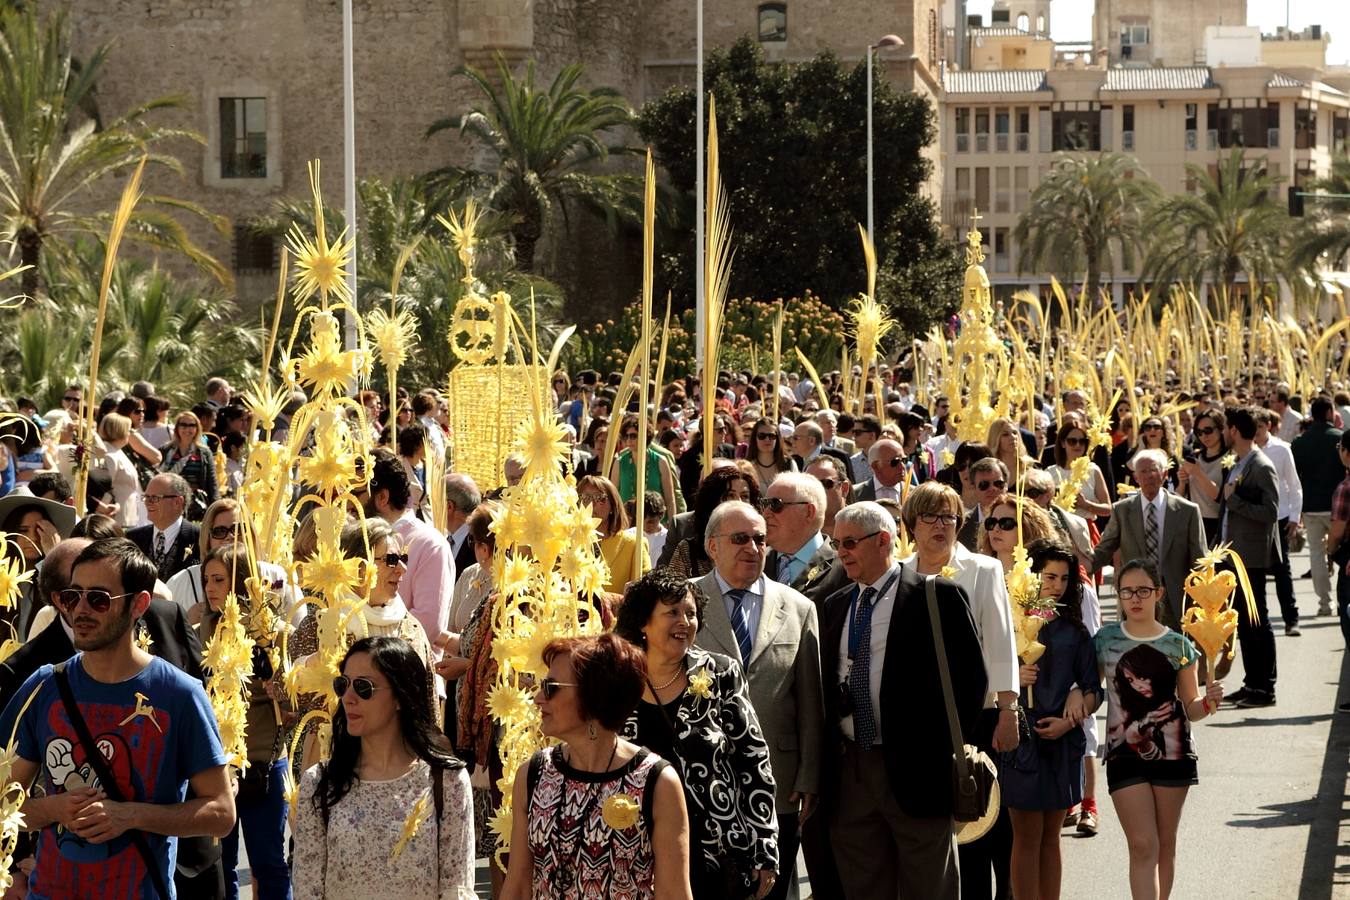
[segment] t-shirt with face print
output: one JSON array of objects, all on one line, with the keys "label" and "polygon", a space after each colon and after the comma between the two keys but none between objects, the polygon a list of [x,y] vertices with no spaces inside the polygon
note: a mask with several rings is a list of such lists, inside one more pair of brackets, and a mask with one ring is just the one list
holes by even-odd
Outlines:
[{"label": "t-shirt with face print", "polygon": [[1107,723],[1107,759],[1173,760],[1194,759],[1196,754],[1189,726],[1177,689],[1180,670],[1197,664],[1197,652],[1188,637],[1168,629],[1153,639],[1141,640],[1127,634],[1119,622],[1104,625],[1094,637],[1098,661],[1105,674],[1104,682],[1108,704]]}]

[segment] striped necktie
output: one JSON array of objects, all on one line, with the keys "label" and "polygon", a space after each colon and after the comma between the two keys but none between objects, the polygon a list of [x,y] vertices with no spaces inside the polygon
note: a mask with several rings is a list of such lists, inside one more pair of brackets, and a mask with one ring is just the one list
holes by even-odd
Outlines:
[{"label": "striped necktie", "polygon": [[1159,532],[1156,507],[1154,503],[1146,501],[1145,536],[1145,545],[1146,557],[1152,561],[1157,561],[1159,557]]},{"label": "striped necktie", "polygon": [[731,622],[738,646],[743,667],[748,667],[752,646],[752,638],[750,632],[748,614],[744,602],[748,591],[737,589],[733,589],[727,593],[734,603],[734,609],[731,616]]}]

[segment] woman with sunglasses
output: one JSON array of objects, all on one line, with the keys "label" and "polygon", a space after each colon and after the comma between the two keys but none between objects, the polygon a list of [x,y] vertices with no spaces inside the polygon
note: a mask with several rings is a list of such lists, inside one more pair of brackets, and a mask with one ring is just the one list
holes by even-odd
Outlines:
[{"label": "woman with sunglasses", "polygon": [[[239,893],[237,868],[240,833],[244,838],[259,900],[288,900],[291,896],[290,875],[284,853],[287,812],[285,775],[288,767],[283,722],[283,706],[288,706],[285,690],[265,651],[255,647],[249,684],[246,735],[248,767],[241,775],[234,771],[237,782],[235,826],[221,844],[228,899],[237,900]],[[249,613],[249,599],[246,581],[249,575],[248,560],[236,544],[224,544],[210,551],[201,565],[206,611],[200,627],[202,645],[210,646],[228,595],[233,593],[245,618]]]},{"label": "woman with sunglasses", "polygon": [[645,573],[652,566],[645,548],[646,544],[629,525],[627,515],[616,488],[610,480],[600,476],[590,475],[582,478],[576,487],[580,504],[590,506],[593,516],[600,520],[598,531],[600,552],[610,569],[610,580],[604,587],[605,592],[617,594],[633,579],[634,559],[640,548],[643,556],[642,569]]},{"label": "woman with sunglasses", "polygon": [[205,444],[202,423],[193,412],[185,411],[176,416],[172,441],[161,449],[162,457],[161,472],[178,474],[185,479],[199,498],[189,503],[184,515],[191,521],[196,521],[196,516],[217,499],[218,493],[214,454]]},{"label": "woman with sunglasses", "polygon": [[[200,529],[199,546],[200,555],[203,560],[213,551],[223,547],[237,546],[242,547],[253,538],[241,523],[239,502],[231,498],[223,498],[212,504],[204,513]],[[207,608],[203,588],[202,564],[195,564],[178,572],[168,580],[167,585],[173,600],[182,608],[190,623],[195,625],[201,621]],[[284,599],[284,614],[304,616],[304,606],[300,590],[281,567],[259,559],[257,565],[261,577],[267,580],[270,588],[279,592]],[[299,618],[292,620],[298,624]]]},{"label": "woman with sunglasses", "polygon": [[[1054,464],[1049,469],[1058,486],[1071,479],[1074,461],[1086,455],[1088,451],[1087,427],[1083,418],[1071,413],[1065,415],[1057,431],[1054,452]],[[1111,511],[1110,496],[1104,475],[1095,462],[1088,462],[1088,477],[1081,485],[1075,510],[1080,515],[1091,518],[1109,517]]]},{"label": "woman with sunglasses", "polygon": [[754,468],[758,486],[761,491],[765,490],[780,473],[797,471],[796,463],[786,454],[780,432],[770,419],[766,418],[757,421],[750,432],[753,444],[746,455]]},{"label": "woman with sunglasses", "polygon": [[[1151,415],[1144,418],[1140,427],[1138,441],[1131,448],[1120,468],[1116,468],[1113,460],[1113,471],[1125,473],[1125,480],[1131,484],[1135,484],[1134,476],[1127,464],[1141,449],[1157,449],[1163,451],[1169,459],[1173,458],[1171,434],[1167,423],[1161,416]],[[1165,476],[1164,484],[1170,490],[1176,491],[1178,484],[1178,469],[1170,466]]]},{"label": "woman with sunglasses", "polygon": [[1198,682],[1197,651],[1188,638],[1157,622],[1156,609],[1164,594],[1160,573],[1153,562],[1137,559],[1125,563],[1116,575],[1122,620],[1104,625],[1093,639],[1108,702],[1106,764],[1108,788],[1129,848],[1129,878],[1132,898],[1169,898],[1174,880],[1176,847],[1180,816],[1190,786],[1198,783],[1197,757],[1189,725],[1215,711],[1223,696],[1222,684],[1213,679],[1202,692]]},{"label": "woman with sunglasses", "polygon": [[1060,835],[1067,811],[1084,800],[1083,765],[1088,740],[1082,726],[1102,699],[1093,641],[1082,619],[1083,584],[1074,552],[1053,538],[1032,542],[1029,547],[1033,571],[1041,577],[1041,597],[1055,600],[1055,611],[1039,632],[1037,640],[1047,648],[1037,662],[1019,667],[1029,732],[1015,751],[1003,754],[999,762],[1001,788],[1014,830],[1011,863],[1012,890],[1015,897],[1044,898],[1059,897],[1061,880]]},{"label": "woman with sunglasses", "polygon": [[[910,491],[903,510],[903,522],[914,543],[915,552],[900,563],[924,575],[938,575],[952,579],[963,591],[971,611],[988,680],[986,701],[974,731],[965,737],[996,760],[1000,752],[1013,751],[1018,745],[1018,672],[1010,604],[1002,567],[989,556],[973,553],[957,540],[957,529],[963,514],[960,497],[953,488],[932,480]],[[964,897],[1007,896],[1012,838],[1010,820],[1001,813],[990,830],[981,838],[959,847]],[[1001,508],[995,500],[986,522]],[[991,875],[998,893],[989,894]]]},{"label": "woman with sunglasses", "polygon": [[[420,656],[404,639],[382,636],[359,639],[349,648],[333,687],[340,700],[332,721],[330,760],[312,767],[303,776],[296,807],[293,889],[296,900],[366,900],[375,894],[400,900],[466,900],[474,897],[473,815],[468,774],[436,725],[432,706],[424,686],[430,676]],[[415,829],[408,824],[422,817]]]},{"label": "woman with sunglasses", "polygon": [[127,417],[131,424],[131,430],[127,444],[123,451],[135,466],[142,488],[157,471],[162,460],[162,454],[157,448],[143,433],[143,429],[147,415],[148,402],[138,397],[130,396],[119,401],[115,409],[118,414]]},{"label": "woman with sunglasses", "polygon": [[[669,513],[668,523],[678,511],[676,507],[676,477],[674,471],[674,461],[655,441],[655,430],[649,426],[647,433],[645,490],[660,491]],[[628,414],[622,420],[619,445],[620,449],[611,465],[610,480],[618,485],[619,499],[624,503],[635,499],[637,475],[633,457],[638,437],[638,417]]]},{"label": "woman with sunglasses", "polygon": [[761,492],[756,480],[729,462],[714,467],[698,487],[693,506],[693,531],[678,542],[666,567],[677,574],[689,578],[701,577],[712,571],[713,565],[706,552],[704,537],[713,512],[720,504],[729,500],[737,500],[757,506]]},{"label": "woman with sunglasses", "polygon": [[537,753],[516,774],[513,792],[512,854],[502,897],[506,899],[598,897],[634,900],[642,898],[689,898],[689,825],[680,781],[666,760],[618,735],[643,693],[646,671],[643,653],[618,636],[607,634],[551,641],[542,654],[549,671],[535,695],[543,735],[561,742]]},{"label": "woman with sunglasses", "polygon": [[778,864],[774,784],[767,744],[748,694],[748,684],[738,662],[694,646],[707,596],[698,588],[667,569],[648,574],[627,589],[613,632],[646,652],[646,683],[642,698],[622,729],[622,735],[669,761],[683,782],[689,821],[689,874],[693,897],[732,900],[763,896],[771,889]]},{"label": "woman with sunglasses", "polygon": [[1218,410],[1208,410],[1195,417],[1192,434],[1193,451],[1185,454],[1180,468],[1179,485],[1182,494],[1199,506],[1207,540],[1211,547],[1218,541],[1220,534],[1219,486],[1226,480],[1223,462],[1228,450],[1224,436],[1226,421],[1223,413]]},{"label": "woman with sunglasses", "polygon": [[1056,528],[1048,513],[1032,500],[1005,493],[997,498],[991,506],[989,515],[981,522],[980,553],[998,559],[1005,576],[1013,567],[1014,550],[1019,543],[1019,523],[1020,527],[1020,543],[1025,547],[1036,541],[1056,536]]}]

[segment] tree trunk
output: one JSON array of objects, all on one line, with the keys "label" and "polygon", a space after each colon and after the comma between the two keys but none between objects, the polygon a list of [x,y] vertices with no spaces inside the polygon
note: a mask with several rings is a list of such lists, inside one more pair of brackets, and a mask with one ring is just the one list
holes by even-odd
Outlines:
[{"label": "tree trunk", "polygon": [[1088,309],[1095,309],[1100,295],[1101,269],[1100,252],[1095,242],[1087,239],[1084,246],[1087,270],[1085,289],[1090,304]]},{"label": "tree trunk", "polygon": [[25,227],[19,231],[16,240],[20,250],[21,263],[30,267],[21,273],[21,288],[25,296],[24,303],[29,304],[36,298],[40,287],[40,281],[38,268],[43,240],[42,235],[36,230],[30,227]]},{"label": "tree trunk", "polygon": [[542,217],[536,208],[522,214],[520,220],[511,230],[515,246],[514,251],[516,267],[522,272],[534,273],[534,259],[537,244],[542,234]]}]

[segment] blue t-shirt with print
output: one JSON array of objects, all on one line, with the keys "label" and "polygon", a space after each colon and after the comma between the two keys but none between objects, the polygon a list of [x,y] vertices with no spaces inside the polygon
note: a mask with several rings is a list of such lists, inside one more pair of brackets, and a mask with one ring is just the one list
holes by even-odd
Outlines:
[{"label": "blue t-shirt with print", "polygon": [[[190,776],[226,763],[217,724],[202,684],[157,656],[135,677],[113,685],[95,681],[84,670],[80,653],[65,664],[71,688],[94,741],[106,760],[125,799],[166,805],[184,802]],[[30,900],[59,900],[96,897],[153,898],[157,894],[142,857],[126,834],[101,844],[89,843],[55,824],[42,829],[37,842],[35,870],[29,880]],[[39,764],[39,780],[32,791],[52,795],[81,786],[100,784],[68,719],[50,664],[32,674],[0,716],[0,734],[16,734],[16,755]],[[178,838],[144,833],[171,895]],[[15,717],[34,692],[33,700],[15,729]]]},{"label": "blue t-shirt with print", "polygon": [[1197,663],[1197,651],[1187,636],[1165,628],[1161,634],[1149,639],[1139,639],[1127,633],[1119,621],[1102,626],[1094,638],[1098,660],[1103,672],[1108,705],[1107,720],[1107,762],[1119,758],[1146,760],[1169,760],[1196,759],[1196,753],[1188,720],[1178,694],[1180,671]]}]

